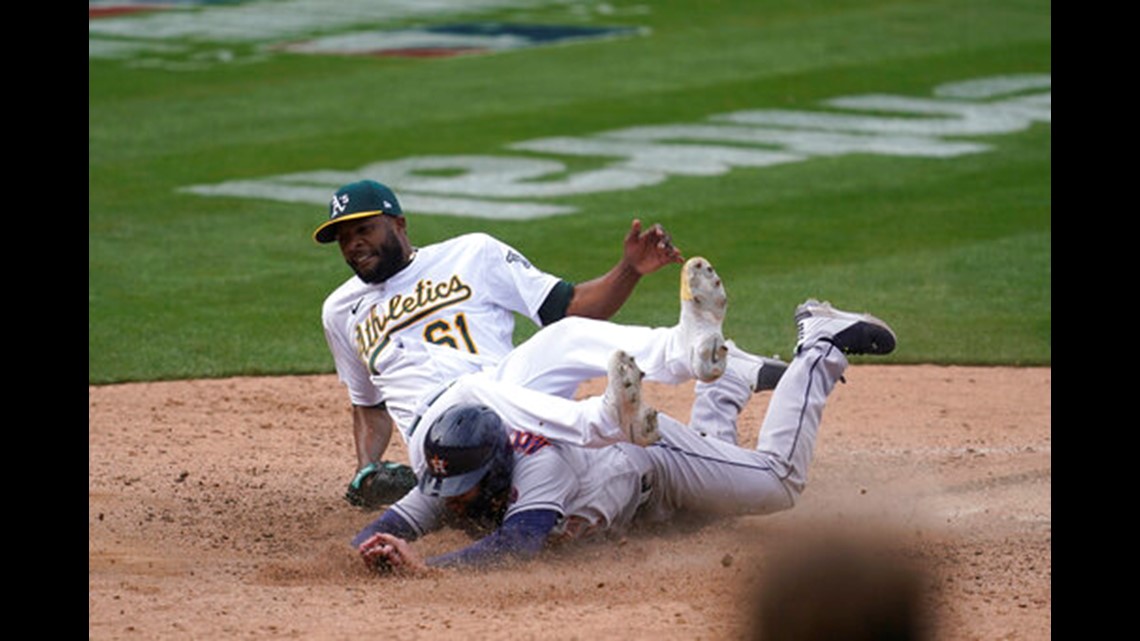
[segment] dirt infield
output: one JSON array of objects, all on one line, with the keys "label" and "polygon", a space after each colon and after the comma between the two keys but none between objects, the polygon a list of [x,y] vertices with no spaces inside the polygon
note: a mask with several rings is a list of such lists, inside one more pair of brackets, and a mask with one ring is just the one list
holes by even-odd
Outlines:
[{"label": "dirt infield", "polygon": [[[441,578],[401,579],[369,575],[347,542],[373,516],[350,507],[340,498],[354,461],[346,393],[332,376],[231,379],[89,387],[89,639],[345,639],[380,633],[394,639],[746,639],[765,584],[760,573],[811,533],[855,538],[877,536],[923,569],[924,595],[938,639],[1051,639],[1051,369],[855,365],[833,394],[824,417],[807,491],[795,509],[771,516],[736,518],[630,534],[623,539],[589,544],[514,568],[489,572],[449,572]],[[651,401],[672,415],[687,419],[692,387],[647,386]],[[742,419],[741,442],[753,445],[768,395],[757,395]],[[429,554],[463,543],[461,535],[447,532],[420,542]],[[391,458],[407,460],[400,443]],[[594,380],[582,392],[601,390]]]}]

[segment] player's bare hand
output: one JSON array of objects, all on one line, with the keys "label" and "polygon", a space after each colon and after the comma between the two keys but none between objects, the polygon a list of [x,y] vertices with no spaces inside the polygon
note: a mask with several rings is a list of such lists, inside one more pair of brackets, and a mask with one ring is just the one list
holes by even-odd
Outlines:
[{"label": "player's bare hand", "polygon": [[659,224],[655,224],[644,230],[640,219],[634,219],[624,240],[623,261],[641,275],[649,274],[668,264],[684,262],[683,254],[673,245],[671,235]]},{"label": "player's bare hand", "polygon": [[371,569],[383,572],[392,571],[406,575],[423,574],[429,572],[429,568],[422,558],[408,542],[391,534],[383,533],[377,533],[365,540],[358,548],[364,563]]},{"label": "player's bare hand", "polygon": [[368,569],[383,573],[391,571],[392,566],[389,560],[389,556],[393,551],[393,547],[382,539],[382,535],[378,533],[373,535],[360,544],[357,548],[362,560]]}]

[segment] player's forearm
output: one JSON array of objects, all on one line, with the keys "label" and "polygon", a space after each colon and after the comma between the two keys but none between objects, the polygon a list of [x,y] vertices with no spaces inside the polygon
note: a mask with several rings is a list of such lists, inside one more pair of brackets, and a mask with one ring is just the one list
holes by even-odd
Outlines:
[{"label": "player's forearm", "polygon": [[362,468],[370,463],[379,462],[390,442],[392,431],[392,420],[383,407],[373,407],[353,406],[354,441],[358,459],[358,468]]},{"label": "player's forearm", "polygon": [[559,518],[558,513],[550,510],[532,510],[513,516],[491,534],[469,546],[453,552],[427,559],[427,566],[432,567],[475,567],[492,565],[513,559],[527,559],[536,556],[544,547],[548,536]]},{"label": "player's forearm", "polygon": [[592,280],[575,285],[573,296],[567,308],[567,315],[579,316],[600,319],[607,319],[614,315],[629,298],[641,278],[641,274],[630,264],[622,260],[604,275]]}]

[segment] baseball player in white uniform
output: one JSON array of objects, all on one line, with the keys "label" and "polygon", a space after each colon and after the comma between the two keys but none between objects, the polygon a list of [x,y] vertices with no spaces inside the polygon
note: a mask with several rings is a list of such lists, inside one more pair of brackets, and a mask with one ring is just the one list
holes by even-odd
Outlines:
[{"label": "baseball player in white uniform", "polygon": [[[794,358],[776,385],[754,450],[736,445],[736,419],[756,387],[756,377],[764,364],[741,352],[731,351],[723,376],[699,388],[689,427],[664,414],[657,417],[659,440],[644,448],[626,442],[592,450],[534,435],[529,424],[506,423],[487,405],[460,404],[441,411],[424,434],[424,454],[430,462],[418,486],[352,539],[364,562],[373,569],[421,573],[436,567],[482,565],[535,555],[551,542],[624,528],[636,519],[661,520],[680,512],[723,514],[766,514],[792,507],[803,490],[826,399],[848,366],[847,354],[888,354],[895,348],[895,333],[882,321],[870,315],[842,311],[810,299],[795,310],[799,333]],[[465,548],[424,560],[409,542],[454,520],[462,524],[479,526],[484,536]],[[640,376],[635,359],[620,351],[609,360],[609,404],[640,408]]]},{"label": "baseball player in white uniform", "polygon": [[[680,254],[659,224],[643,231],[636,219],[624,241],[622,260],[605,275],[576,285],[536,269],[519,251],[485,234],[473,233],[416,249],[407,237],[405,220],[399,201],[389,187],[367,179],[338,188],[330,203],[328,219],[315,230],[314,239],[320,243],[338,242],[342,255],[355,274],[327,297],[322,308],[323,329],[340,379],[347,387],[352,409],[358,471],[345,497],[354,504],[376,508],[362,490],[366,481],[384,465],[391,469],[395,464],[380,461],[390,442],[393,424],[406,437],[419,395],[437,384],[496,363],[512,349],[515,313],[544,326],[567,316],[608,318],[624,303],[641,277],[667,264],[683,262]],[[433,359],[439,369],[416,368],[416,359],[398,359],[393,350],[451,350],[453,358]],[[394,489],[400,497],[410,486]]]},{"label": "baseball player in white uniform", "polygon": [[[615,402],[625,396],[627,386],[613,388],[607,396],[577,402],[570,400],[581,381],[605,374],[605,363],[621,346],[642,365],[641,375],[653,381],[674,384],[691,380],[712,381],[722,376],[730,348],[721,331],[727,302],[722,282],[712,267],[701,257],[688,260],[682,269],[682,312],[676,325],[663,328],[619,325],[595,319],[567,318],[536,333],[495,365],[480,365],[452,348],[397,338],[378,355],[373,381],[383,388],[399,391],[388,398],[388,407],[400,424],[409,425],[404,432],[412,468],[418,476],[424,472],[423,439],[426,429],[445,408],[460,404],[485,404],[511,425],[528,425],[535,436],[584,447],[600,447],[623,441],[646,445],[656,440],[656,413],[641,407],[635,398],[625,405]],[[785,364],[777,360],[755,357],[758,363],[767,363],[766,374],[778,376]]]}]

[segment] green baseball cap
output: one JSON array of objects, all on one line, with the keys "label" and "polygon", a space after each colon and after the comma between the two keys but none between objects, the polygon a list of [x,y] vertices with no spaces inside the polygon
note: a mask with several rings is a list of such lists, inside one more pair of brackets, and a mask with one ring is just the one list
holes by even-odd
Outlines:
[{"label": "green baseball cap", "polygon": [[402,216],[402,210],[398,200],[390,188],[374,180],[363,180],[345,185],[339,188],[330,201],[328,219],[314,231],[313,238],[317,243],[330,243],[336,239],[335,225],[345,221],[385,214],[393,216]]}]

